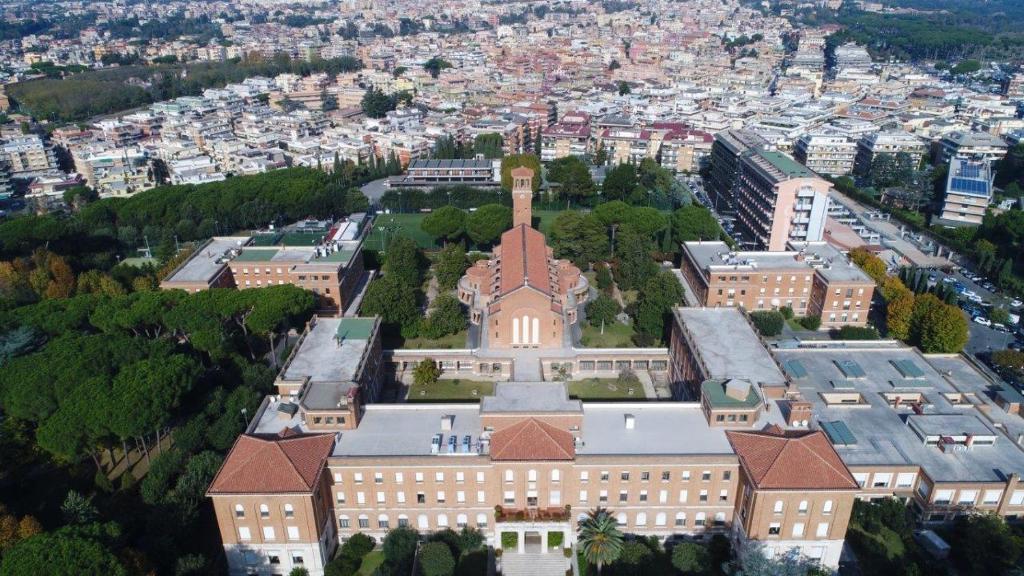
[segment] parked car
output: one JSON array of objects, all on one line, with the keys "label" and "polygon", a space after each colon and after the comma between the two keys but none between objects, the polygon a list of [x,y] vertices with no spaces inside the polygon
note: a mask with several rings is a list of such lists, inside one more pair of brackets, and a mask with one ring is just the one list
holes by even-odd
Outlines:
[{"label": "parked car", "polygon": [[1005,325],[998,323],[993,323],[991,327],[995,330],[1000,332],[1009,333],[1010,331]]},{"label": "parked car", "polygon": [[1024,303],[1019,299],[1015,298],[1010,301],[1009,305],[1015,308],[1024,305]]},{"label": "parked car", "polygon": [[957,282],[955,278],[951,276],[947,276],[942,279],[943,284],[944,283],[953,283]]},{"label": "parked car", "polygon": [[981,297],[976,294],[971,294],[967,296],[970,301],[978,304],[982,304],[984,301]]},{"label": "parked car", "polygon": [[982,316],[976,316],[973,318],[973,322],[988,327],[989,327],[993,324],[989,319]]},{"label": "parked car", "polygon": [[996,289],[995,285],[989,282],[986,282],[980,285],[988,291],[994,292]]}]

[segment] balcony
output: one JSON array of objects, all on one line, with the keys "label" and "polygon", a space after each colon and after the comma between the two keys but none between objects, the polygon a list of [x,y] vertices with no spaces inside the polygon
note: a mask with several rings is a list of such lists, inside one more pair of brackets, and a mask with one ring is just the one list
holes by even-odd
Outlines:
[{"label": "balcony", "polygon": [[495,522],[563,522],[571,520],[571,508],[569,504],[562,507],[529,507],[525,509],[507,509],[499,505],[495,507]]}]

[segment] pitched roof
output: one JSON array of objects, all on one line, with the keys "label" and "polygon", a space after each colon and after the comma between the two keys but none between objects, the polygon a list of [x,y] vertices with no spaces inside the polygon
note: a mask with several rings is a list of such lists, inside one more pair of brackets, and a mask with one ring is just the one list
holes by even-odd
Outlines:
[{"label": "pitched roof", "polygon": [[246,435],[240,436],[226,458],[208,490],[208,494],[275,493],[310,492],[314,487],[334,444],[334,434],[323,434],[267,439]]},{"label": "pitched roof", "polygon": [[855,489],[859,486],[822,431],[812,431],[786,432],[776,427],[759,432],[737,431],[726,431],[727,436],[742,465],[756,487],[763,489],[799,489],[816,490],[839,489]]},{"label": "pitched roof", "polygon": [[500,294],[505,295],[527,284],[546,295],[551,295],[551,286],[549,276],[546,241],[542,233],[524,224],[521,224],[503,233],[501,237],[501,273]]},{"label": "pitched roof", "polygon": [[542,461],[563,460],[573,460],[575,453],[575,441],[572,434],[536,419],[530,418],[497,431],[492,435],[490,443],[490,455],[492,460],[507,461],[538,460]]}]

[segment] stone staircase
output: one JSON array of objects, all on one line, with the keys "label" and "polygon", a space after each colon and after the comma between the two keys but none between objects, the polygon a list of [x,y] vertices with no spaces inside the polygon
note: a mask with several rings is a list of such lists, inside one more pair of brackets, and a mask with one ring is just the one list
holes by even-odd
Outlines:
[{"label": "stone staircase", "polygon": [[501,558],[501,572],[503,576],[563,576],[570,567],[569,559],[565,558],[560,549],[546,554],[534,553],[512,553],[504,554]]}]

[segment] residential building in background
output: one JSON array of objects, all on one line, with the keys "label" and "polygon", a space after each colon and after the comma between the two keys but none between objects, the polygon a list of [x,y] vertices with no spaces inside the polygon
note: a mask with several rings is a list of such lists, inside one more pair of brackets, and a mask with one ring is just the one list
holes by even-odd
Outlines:
[{"label": "residential building in background", "polygon": [[806,133],[795,142],[793,154],[794,158],[818,174],[834,176],[843,176],[852,172],[857,152],[857,144],[846,135],[824,132]]},{"label": "residential building in background", "polygon": [[750,149],[767,146],[767,141],[757,133],[747,130],[729,130],[715,134],[711,152],[711,161],[709,194],[716,208],[723,208],[733,207],[739,189],[740,177],[740,164],[742,154]]},{"label": "residential building in background", "polygon": [[938,143],[938,152],[936,160],[936,164],[945,164],[955,157],[964,157],[979,160],[997,161],[1003,158],[1008,150],[1008,145],[1003,139],[987,132],[959,131],[953,131],[943,136]]},{"label": "residential building in background", "polygon": [[942,207],[937,224],[948,226],[976,226],[981,224],[988,206],[992,202],[993,192],[992,185],[994,176],[989,162],[984,160],[974,160],[955,156],[950,161]]},{"label": "residential building in background", "polygon": [[922,158],[928,151],[927,144],[918,137],[899,129],[867,133],[857,141],[857,153],[855,161],[855,172],[859,175],[865,176],[869,174],[874,161],[879,154],[890,154],[894,156],[901,153],[907,154],[914,168],[919,166]]},{"label": "residential building in background", "polygon": [[829,182],[819,176],[784,153],[755,148],[741,154],[739,181],[735,202],[739,224],[752,240],[756,250],[781,251],[791,241],[816,242],[821,240],[827,215]]}]

